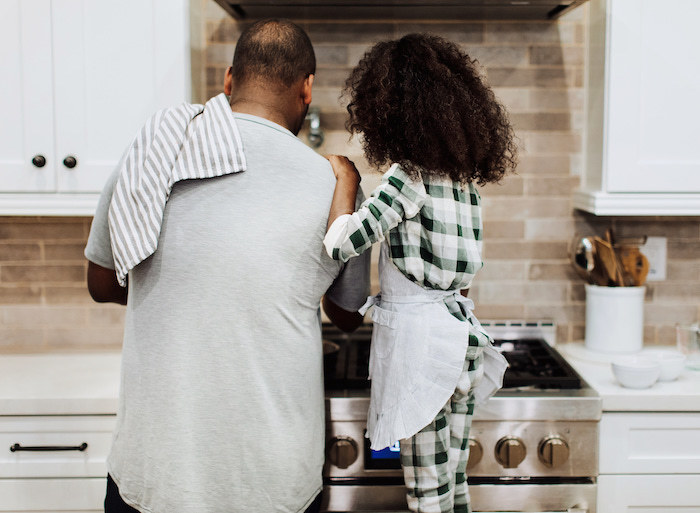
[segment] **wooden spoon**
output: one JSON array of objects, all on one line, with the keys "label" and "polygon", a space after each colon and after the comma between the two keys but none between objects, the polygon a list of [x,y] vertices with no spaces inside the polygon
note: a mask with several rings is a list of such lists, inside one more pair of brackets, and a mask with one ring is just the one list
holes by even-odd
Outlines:
[{"label": "wooden spoon", "polygon": [[593,238],[595,244],[596,252],[596,256],[598,257],[607,279],[606,285],[619,286],[624,285],[618,269],[616,256],[611,244],[609,242],[598,237]]},{"label": "wooden spoon", "polygon": [[630,276],[633,286],[640,286],[644,285],[649,269],[649,261],[640,251],[638,247],[634,246],[621,246],[618,250],[622,267],[624,268],[626,273]]}]

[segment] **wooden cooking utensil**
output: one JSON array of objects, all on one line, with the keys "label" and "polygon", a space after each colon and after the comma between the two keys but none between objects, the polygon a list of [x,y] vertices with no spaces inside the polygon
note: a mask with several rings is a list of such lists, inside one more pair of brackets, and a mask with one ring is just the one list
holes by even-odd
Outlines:
[{"label": "wooden cooking utensil", "polygon": [[626,275],[616,250],[616,239],[613,234],[613,228],[611,227],[606,230],[605,234],[606,242],[610,245],[615,263],[616,271],[615,280],[619,286],[628,286],[632,284],[632,278]]},{"label": "wooden cooking utensil", "polygon": [[596,251],[596,263],[599,261],[604,272],[607,282],[605,285],[620,286],[624,285],[623,280],[620,275],[614,250],[609,242],[598,237],[594,237],[593,239]]},{"label": "wooden cooking utensil", "polygon": [[649,264],[648,260],[640,251],[638,247],[634,246],[621,246],[618,250],[621,264],[625,271],[631,278],[632,286],[641,286],[645,284],[646,279],[649,269]]}]

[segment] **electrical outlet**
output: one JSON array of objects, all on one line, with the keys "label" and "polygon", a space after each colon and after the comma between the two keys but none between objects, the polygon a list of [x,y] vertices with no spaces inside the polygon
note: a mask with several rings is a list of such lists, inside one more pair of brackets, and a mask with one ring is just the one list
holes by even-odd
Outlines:
[{"label": "electrical outlet", "polygon": [[647,257],[650,265],[649,272],[647,276],[647,281],[662,281],[666,279],[667,255],[667,237],[648,237],[646,243],[640,247],[640,252]]}]

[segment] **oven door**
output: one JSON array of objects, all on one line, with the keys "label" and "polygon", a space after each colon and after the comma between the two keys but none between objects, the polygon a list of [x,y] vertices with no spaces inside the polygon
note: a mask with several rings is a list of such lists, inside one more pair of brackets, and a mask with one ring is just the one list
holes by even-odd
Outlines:
[{"label": "oven door", "polygon": [[[517,512],[540,513],[596,513],[596,486],[595,482],[565,483],[547,483],[527,484],[507,482],[471,484],[469,488],[473,512],[492,513],[508,513]],[[407,512],[405,488],[401,482],[381,484],[372,484],[360,481],[356,482],[347,481],[343,483],[332,480],[325,487],[321,512],[359,512],[370,513]]]}]

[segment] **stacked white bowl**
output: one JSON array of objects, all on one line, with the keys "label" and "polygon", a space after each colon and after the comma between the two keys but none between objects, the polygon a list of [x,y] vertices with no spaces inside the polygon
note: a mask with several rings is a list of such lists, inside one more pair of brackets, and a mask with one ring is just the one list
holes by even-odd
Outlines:
[{"label": "stacked white bowl", "polygon": [[612,365],[613,374],[621,385],[628,388],[644,389],[651,386],[658,381],[672,381],[678,378],[683,370],[685,362],[685,356],[677,351],[662,349],[646,350],[634,355],[622,356],[613,360]]}]

